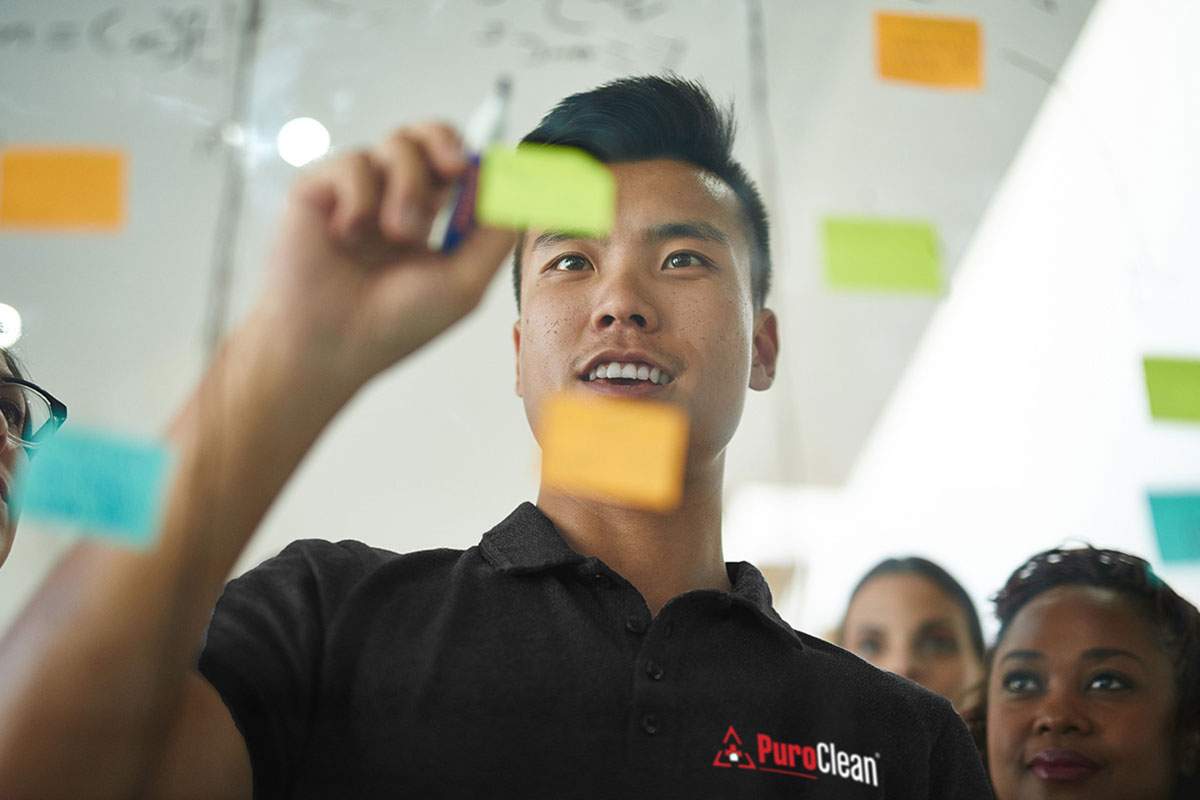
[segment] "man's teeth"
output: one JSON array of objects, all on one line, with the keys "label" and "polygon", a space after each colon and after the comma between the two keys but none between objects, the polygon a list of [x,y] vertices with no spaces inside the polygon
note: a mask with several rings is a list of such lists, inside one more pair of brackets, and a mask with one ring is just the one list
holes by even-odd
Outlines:
[{"label": "man's teeth", "polygon": [[586,381],[592,381],[598,379],[613,379],[617,378],[646,381],[661,385],[669,383],[673,378],[659,368],[639,363],[625,363],[613,362],[598,365],[589,372]]}]

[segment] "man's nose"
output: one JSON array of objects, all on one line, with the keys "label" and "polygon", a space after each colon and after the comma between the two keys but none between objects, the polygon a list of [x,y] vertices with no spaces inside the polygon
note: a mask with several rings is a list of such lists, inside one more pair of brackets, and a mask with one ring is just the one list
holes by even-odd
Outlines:
[{"label": "man's nose", "polygon": [[659,323],[659,313],[642,280],[635,274],[627,272],[610,275],[601,286],[593,314],[593,325],[600,330],[626,326],[645,332],[657,330]]}]

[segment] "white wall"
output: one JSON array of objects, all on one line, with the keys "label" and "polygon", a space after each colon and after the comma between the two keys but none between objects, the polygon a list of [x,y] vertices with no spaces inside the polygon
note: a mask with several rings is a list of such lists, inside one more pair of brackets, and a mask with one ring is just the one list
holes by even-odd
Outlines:
[{"label": "white wall", "polygon": [[808,583],[781,602],[796,624],[821,632],[837,624],[851,584],[884,555],[923,553],[956,572],[981,606],[1028,554],[1070,540],[1082,540],[1147,556],[1166,580],[1195,602],[1200,600],[1200,567],[1164,566],[1158,557],[1145,497],[1148,488],[1200,487],[1200,426],[1151,422],[1142,380],[1143,353],[1200,354],[1200,152],[1200,49],[1200,5],[1188,0],[1105,0],[1100,4],[982,225],[899,387],[843,489],[824,490],[761,486],[744,491],[729,509],[730,550],[772,560],[799,556],[807,565]]}]

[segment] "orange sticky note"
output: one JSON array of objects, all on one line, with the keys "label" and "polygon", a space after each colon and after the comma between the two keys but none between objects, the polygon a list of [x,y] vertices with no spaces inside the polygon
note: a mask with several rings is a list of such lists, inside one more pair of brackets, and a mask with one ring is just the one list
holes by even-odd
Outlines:
[{"label": "orange sticky note", "polygon": [[121,151],[80,149],[12,148],[0,152],[0,227],[44,229],[117,229],[124,220],[126,158]]},{"label": "orange sticky note", "polygon": [[879,74],[883,78],[942,88],[965,89],[978,89],[982,87],[982,36],[980,24],[974,19],[940,17],[899,13],[877,12],[875,16],[877,40],[877,58]]},{"label": "orange sticky note", "polygon": [[630,507],[658,511],[670,511],[681,501],[688,432],[688,418],[678,406],[657,402],[593,397],[572,393],[556,395],[548,400],[540,423],[543,482],[562,491]]}]

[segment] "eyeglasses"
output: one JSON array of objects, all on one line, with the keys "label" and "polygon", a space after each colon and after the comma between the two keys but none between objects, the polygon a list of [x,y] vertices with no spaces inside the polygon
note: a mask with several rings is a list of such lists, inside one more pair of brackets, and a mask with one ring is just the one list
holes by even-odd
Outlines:
[{"label": "eyeglasses", "polygon": [[23,379],[8,377],[0,377],[0,421],[7,439],[16,445],[22,447],[30,454],[50,437],[67,419],[67,407],[39,386]]}]

